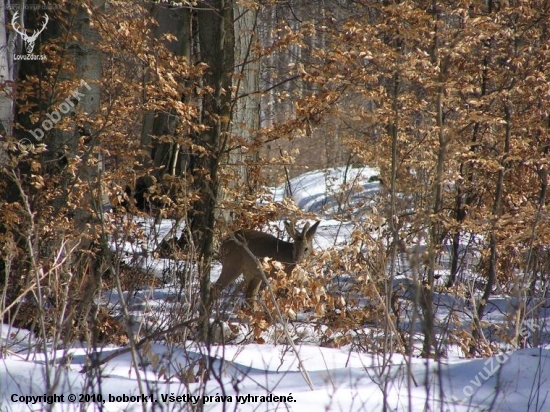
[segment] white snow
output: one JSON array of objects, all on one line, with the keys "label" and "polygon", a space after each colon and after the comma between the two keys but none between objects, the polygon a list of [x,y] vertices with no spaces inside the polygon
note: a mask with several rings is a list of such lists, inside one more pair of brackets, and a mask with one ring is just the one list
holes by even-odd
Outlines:
[{"label": "white snow", "polygon": [[[134,367],[130,352],[124,352],[101,365],[101,381],[97,371],[82,372],[88,356],[104,358],[124,349],[112,346],[98,348],[95,355],[75,346],[62,351],[45,348],[30,332],[14,329],[3,323],[0,327],[0,411],[71,411],[198,410],[202,404],[206,411],[380,411],[385,407],[388,411],[544,411],[550,410],[548,397],[550,390],[550,351],[545,347],[516,350],[512,348],[494,357],[482,359],[465,359],[457,346],[451,346],[446,358],[436,361],[396,354],[366,353],[351,347],[331,348],[308,344],[298,344],[299,358],[287,344],[244,344],[206,347],[195,342],[175,343],[157,343],[141,349],[140,366]],[[337,190],[343,183],[344,168],[309,173],[292,180],[294,201],[305,210],[325,213],[338,211]],[[371,169],[352,169],[345,179],[357,187],[353,202],[364,207],[379,189],[379,183],[368,180],[378,172]],[[345,242],[351,232],[351,226],[335,220],[324,219],[315,242],[319,250]],[[144,306],[154,305],[169,299],[173,291],[169,287],[141,292],[139,296]],[[494,297],[491,304],[499,309],[495,316],[488,315],[488,321],[499,322],[511,308],[503,296]],[[204,385],[200,358],[214,361],[210,378]],[[157,275],[163,271],[163,261],[149,257],[141,265],[149,265]],[[50,404],[44,394],[57,394],[57,402]],[[130,254],[137,253],[129,244],[118,245]],[[284,188],[274,190],[274,198],[280,201]],[[159,231],[160,239],[170,228],[167,222]],[[108,298],[113,305],[119,299],[118,294],[112,293]],[[452,300],[440,296],[442,306],[452,304]],[[283,402],[274,400],[274,396],[285,397]],[[444,307],[439,316],[447,316]]]}]

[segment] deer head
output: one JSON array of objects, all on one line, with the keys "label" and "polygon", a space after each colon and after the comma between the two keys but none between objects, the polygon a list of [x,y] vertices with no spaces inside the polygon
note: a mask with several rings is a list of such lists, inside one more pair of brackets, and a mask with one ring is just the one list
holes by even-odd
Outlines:
[{"label": "deer head", "polygon": [[27,35],[25,28],[19,25],[16,21],[20,12],[16,11],[13,16],[11,23],[14,30],[21,35],[23,40],[25,43],[25,48],[28,54],[32,53],[34,48],[35,42],[38,37],[46,27],[49,20],[48,14],[45,14],[45,20],[42,27],[39,31],[34,30],[31,36]]}]

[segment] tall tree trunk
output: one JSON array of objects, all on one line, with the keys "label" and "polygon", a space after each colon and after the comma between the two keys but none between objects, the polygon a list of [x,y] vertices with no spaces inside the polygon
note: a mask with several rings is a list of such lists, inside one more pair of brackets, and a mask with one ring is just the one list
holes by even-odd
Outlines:
[{"label": "tall tree trunk", "polygon": [[502,207],[504,187],[504,178],[507,168],[507,159],[510,149],[510,144],[512,127],[511,122],[511,110],[508,102],[504,102],[505,135],[504,146],[502,157],[502,164],[498,174],[495,191],[495,195],[492,212],[492,225],[489,237],[489,259],[486,266],[486,283],[483,294],[478,304],[474,318],[474,324],[472,334],[472,344],[470,348],[470,354],[474,356],[478,348],[478,342],[482,334],[482,327],[481,322],[483,318],[485,309],[492,292],[493,287],[496,281],[498,260],[497,248],[498,244],[497,227],[498,222],[502,214]]},{"label": "tall tree trunk", "polygon": [[[7,33],[8,29],[6,22],[6,1],[2,0],[0,4],[1,5],[0,20],[0,78],[3,79],[0,85],[0,171],[9,164],[9,156],[4,148],[4,144],[11,137],[13,132],[14,110],[14,97],[13,93],[14,89],[14,63],[12,57],[14,53],[13,47],[13,43]],[[7,283],[7,275],[5,265],[9,262],[5,262],[4,259],[0,259],[0,289]],[[6,230],[0,222],[0,234],[3,234]],[[0,184],[3,183],[4,177],[0,177]],[[4,246],[0,243],[0,249]],[[6,184],[10,184],[9,180]],[[2,199],[5,201],[9,199]]]},{"label": "tall tree trunk", "polygon": [[[234,13],[236,17],[234,25],[236,72],[234,84],[236,96],[232,104],[231,123],[231,135],[249,144],[253,142],[256,132],[260,126],[260,61],[256,50],[258,39],[257,33],[258,15],[258,10],[240,5],[236,3],[234,7]],[[229,193],[242,193],[243,188],[247,188],[247,192],[251,194],[255,193],[257,186],[256,172],[252,169],[258,158],[258,153],[245,153],[239,148],[229,152],[228,162],[231,168],[231,176],[228,186]],[[227,221],[233,217],[228,214],[223,219]],[[236,198],[236,203],[240,200]]]},{"label": "tall tree trunk", "polygon": [[209,332],[208,312],[206,308],[210,305],[210,273],[213,250],[214,230],[215,226],[220,185],[219,169],[223,154],[226,149],[231,115],[231,91],[234,62],[233,1],[217,0],[209,3],[209,7],[200,8],[197,13],[201,61],[209,66],[204,77],[204,87],[210,88],[211,92],[203,96],[202,105],[202,120],[205,130],[201,133],[197,142],[203,153],[195,159],[191,172],[199,195],[189,212],[188,221],[190,222],[193,241],[199,253],[199,271],[204,320],[201,330],[201,338],[207,341]]},{"label": "tall tree trunk", "polygon": [[[473,202],[475,197],[472,191],[475,175],[473,167],[466,162],[462,162],[459,168],[460,175],[464,177],[468,187],[466,192],[463,191],[459,182],[457,182],[457,190],[455,206],[455,219],[457,223],[457,227],[452,239],[451,262],[450,276],[445,286],[451,288],[455,283],[457,278],[459,265],[461,257],[460,252],[461,226],[466,218],[468,208]],[[480,96],[485,96],[487,91],[488,71],[487,67],[489,63],[486,56],[483,60],[483,68],[481,78]],[[472,137],[470,145],[470,152],[475,153],[478,149],[477,141],[478,142],[480,131],[480,123],[476,122],[473,128]]]},{"label": "tall tree trunk", "polygon": [[[101,89],[100,83],[102,72],[102,53],[97,46],[100,42],[100,36],[96,29],[91,25],[88,10],[80,6],[77,15],[77,25],[76,29],[84,41],[81,48],[74,56],[76,63],[77,76],[84,81],[85,86],[79,88],[83,95],[81,102],[81,110],[89,120],[76,129],[75,140],[84,139],[88,141],[88,147],[83,158],[84,162],[80,176],[81,181],[88,183],[90,190],[84,197],[84,202],[78,210],[76,226],[85,231],[89,222],[96,220],[96,216],[101,213],[103,204],[107,203],[107,199],[102,198],[101,176],[105,166],[101,155],[96,154],[94,149],[101,144],[95,133],[93,121],[97,116],[100,109]],[[101,263],[106,257],[108,250],[101,250],[96,257],[91,259],[85,248],[85,252],[79,257],[84,269],[89,267],[89,284],[93,289],[88,290],[83,299],[80,307],[82,319],[88,319],[88,313],[93,310],[93,314],[90,318],[93,325],[91,340],[94,347],[97,345],[99,328],[97,312],[98,306],[94,304],[94,298],[98,294],[101,283],[102,270]],[[94,0],[93,5],[95,9],[90,12],[96,12],[104,9],[104,0]],[[86,206],[87,204],[93,205],[90,211]],[[87,248],[91,250],[91,243]]]},{"label": "tall tree trunk", "polygon": [[[14,62],[12,58],[14,51],[13,42],[7,32],[8,29],[6,19],[6,1],[2,0],[1,4],[0,23],[0,79],[2,79],[0,94],[0,133],[2,140],[6,137],[11,135],[14,115],[13,109],[14,109],[13,87],[14,75]],[[0,165],[2,165],[4,156],[2,147],[0,147]]]},{"label": "tall tree trunk", "polygon": [[[143,124],[141,144],[145,149],[150,150],[150,156],[144,160],[145,174],[148,168],[153,168],[160,179],[165,174],[178,175],[185,169],[181,157],[181,148],[177,141],[175,133],[178,121],[175,111],[171,113],[164,111],[151,111],[146,114]],[[151,13],[158,23],[154,29],[155,38],[160,42],[167,33],[173,36],[175,40],[165,42],[166,48],[176,56],[185,56],[189,62],[191,58],[191,13],[188,8],[178,7],[168,7],[158,4],[151,4]],[[189,96],[182,96],[182,99],[189,100]],[[171,141],[166,141],[166,137],[172,138]],[[159,140],[160,136],[165,138]]]},{"label": "tall tree trunk", "polygon": [[432,192],[432,212],[428,219],[429,234],[428,253],[428,277],[422,285],[421,304],[423,311],[423,327],[424,337],[422,355],[429,358],[433,352],[436,357],[438,356],[435,337],[434,309],[433,304],[436,261],[440,251],[442,242],[444,237],[440,214],[443,207],[443,188],[445,167],[448,155],[448,138],[444,129],[445,124],[443,115],[446,74],[446,56],[441,55],[439,48],[440,35],[439,26],[444,23],[440,21],[436,5],[434,1],[432,10],[434,17],[434,35],[431,59],[434,64],[438,64],[439,72],[437,80],[437,90],[435,98],[435,121],[437,132],[438,146]]}]

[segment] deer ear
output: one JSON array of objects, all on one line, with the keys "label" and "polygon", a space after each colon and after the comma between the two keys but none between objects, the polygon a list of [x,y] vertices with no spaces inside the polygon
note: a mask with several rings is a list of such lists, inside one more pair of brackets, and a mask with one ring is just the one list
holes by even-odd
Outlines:
[{"label": "deer ear", "polygon": [[287,232],[291,237],[291,238],[295,239],[297,234],[295,229],[295,225],[294,221],[285,221],[284,224],[285,228]]},{"label": "deer ear", "polygon": [[[307,232],[305,236],[309,239],[313,237],[315,234],[318,227],[320,223],[320,221],[317,221]],[[308,225],[309,227],[309,224]]]},{"label": "deer ear", "polygon": [[307,222],[306,223],[304,226],[300,235],[303,238],[305,238],[307,234],[307,232],[310,226],[310,224],[311,223]]}]

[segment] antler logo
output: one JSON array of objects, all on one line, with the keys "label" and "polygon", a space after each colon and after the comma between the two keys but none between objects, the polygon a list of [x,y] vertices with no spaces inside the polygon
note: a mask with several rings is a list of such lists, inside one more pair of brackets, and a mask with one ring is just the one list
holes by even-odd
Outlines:
[{"label": "antler logo", "polygon": [[22,38],[25,43],[25,47],[28,54],[32,53],[34,48],[35,42],[38,37],[46,27],[49,20],[48,14],[45,14],[45,20],[42,27],[38,32],[34,29],[32,36],[27,35],[25,28],[20,26],[16,21],[19,13],[16,11],[11,21],[13,29],[22,36]]}]

